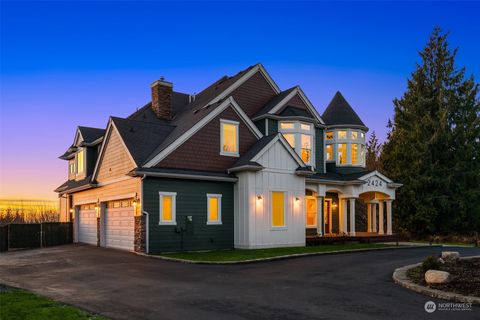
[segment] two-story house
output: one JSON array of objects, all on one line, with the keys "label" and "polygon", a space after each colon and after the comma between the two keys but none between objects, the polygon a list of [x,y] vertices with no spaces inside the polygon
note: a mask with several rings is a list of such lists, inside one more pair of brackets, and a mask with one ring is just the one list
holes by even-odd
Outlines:
[{"label": "two-story house", "polygon": [[[151,85],[152,101],[126,118],[110,117],[106,129],[78,127],[72,145],[60,158],[68,161],[68,180],[55,190],[59,195],[63,220],[74,221],[74,241],[121,249],[151,252],[232,248],[263,248],[305,245],[307,235],[325,236],[342,234],[350,236],[382,234],[392,234],[392,204],[398,184],[376,171],[365,171],[365,135],[368,129],[342,95],[338,91],[322,116],[298,86],[282,91],[262,66],[258,63],[230,77],[223,77],[196,95],[173,91],[173,84],[161,79]],[[356,230],[355,199],[367,202],[367,230]]]}]

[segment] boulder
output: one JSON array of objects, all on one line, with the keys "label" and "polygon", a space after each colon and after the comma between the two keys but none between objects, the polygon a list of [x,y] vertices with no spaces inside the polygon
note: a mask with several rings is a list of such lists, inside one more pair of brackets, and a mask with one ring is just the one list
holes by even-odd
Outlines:
[{"label": "boulder", "polygon": [[434,270],[428,270],[425,274],[425,281],[429,284],[442,284],[446,283],[450,281],[450,273],[444,271]]},{"label": "boulder", "polygon": [[441,255],[441,258],[445,261],[452,261],[460,259],[460,255],[459,252],[447,251],[443,251]]}]

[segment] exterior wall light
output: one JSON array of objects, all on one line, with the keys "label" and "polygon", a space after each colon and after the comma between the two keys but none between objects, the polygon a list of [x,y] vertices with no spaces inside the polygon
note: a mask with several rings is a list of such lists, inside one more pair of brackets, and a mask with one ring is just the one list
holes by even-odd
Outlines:
[{"label": "exterior wall light", "polygon": [[73,211],[73,208],[70,208],[69,211],[71,213],[73,213],[74,209]]},{"label": "exterior wall light", "polygon": [[262,198],[262,195],[257,195],[257,200],[262,200],[263,196]]},{"label": "exterior wall light", "polygon": [[295,199],[297,202],[301,199],[299,197],[295,197]]},{"label": "exterior wall light", "polygon": [[337,203],[333,203],[332,206],[333,208],[337,208],[338,204],[337,206]]}]

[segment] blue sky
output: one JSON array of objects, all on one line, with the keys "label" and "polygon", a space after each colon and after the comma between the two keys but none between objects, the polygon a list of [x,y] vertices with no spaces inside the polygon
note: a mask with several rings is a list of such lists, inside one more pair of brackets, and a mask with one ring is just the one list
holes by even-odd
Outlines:
[{"label": "blue sky", "polygon": [[[467,73],[480,78],[480,23],[478,19],[480,3],[442,2],[202,2],[58,2],[9,2],[1,1],[0,136],[0,197],[21,197],[25,192],[32,197],[54,197],[52,190],[66,179],[66,164],[56,158],[71,144],[76,125],[105,127],[109,115],[126,116],[149,100],[149,84],[161,76],[173,82],[176,90],[191,93],[197,92],[225,74],[233,74],[250,65],[261,62],[283,90],[298,83],[321,113],[337,90],[341,91],[370,129],[376,131],[382,140],[386,135],[385,125],[393,110],[392,100],[404,93],[407,78],[419,60],[417,52],[423,48],[433,27],[438,26],[451,33],[450,40],[452,47],[459,47],[458,65],[467,67]],[[15,181],[29,179],[31,187],[26,189]],[[36,160],[32,167],[32,154]]]}]

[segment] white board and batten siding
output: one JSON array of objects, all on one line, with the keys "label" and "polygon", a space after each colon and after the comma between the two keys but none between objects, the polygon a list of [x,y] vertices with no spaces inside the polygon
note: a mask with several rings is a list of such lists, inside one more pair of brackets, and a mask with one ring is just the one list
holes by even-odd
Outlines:
[{"label": "white board and batten siding", "polygon": [[[298,164],[280,141],[277,141],[256,160],[266,169],[255,172],[242,172],[236,173],[239,179],[235,186],[235,230],[234,239],[236,248],[265,248],[287,246],[305,246],[305,179],[295,174]],[[284,192],[285,202],[285,228],[272,228],[271,217],[271,195],[272,191]],[[260,201],[257,196],[262,197]]]}]

